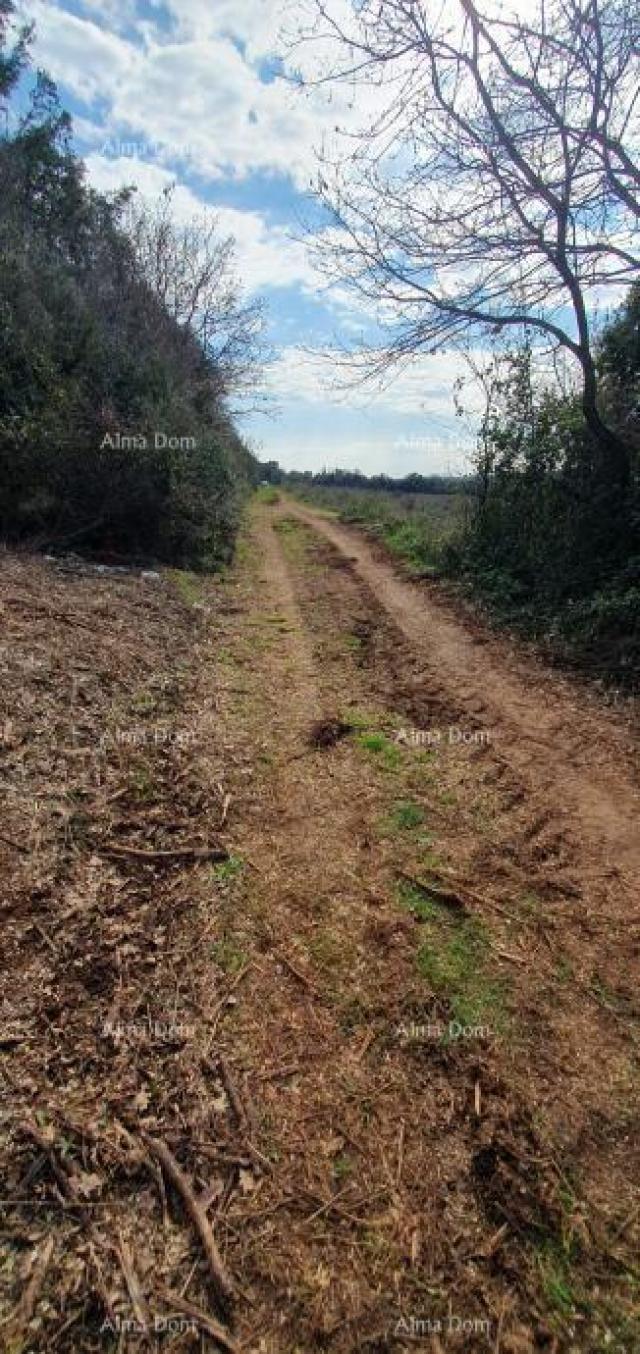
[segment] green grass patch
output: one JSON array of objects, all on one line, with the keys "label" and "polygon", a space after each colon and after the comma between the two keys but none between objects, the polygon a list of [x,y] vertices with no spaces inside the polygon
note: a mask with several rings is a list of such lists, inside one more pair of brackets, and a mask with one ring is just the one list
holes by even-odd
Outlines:
[{"label": "green grass patch", "polygon": [[224,972],[233,975],[240,971],[246,962],[246,955],[237,942],[231,938],[225,938],[211,944],[211,950],[214,960]]},{"label": "green grass patch", "polygon": [[188,606],[194,606],[202,602],[202,583],[198,576],[192,572],[177,569],[169,570],[169,576],[181,599]]},{"label": "green grass patch", "polygon": [[351,632],[347,632],[344,638],[344,647],[350,652],[357,653],[361,653],[363,649],[363,642],[361,637]]},{"label": "green grass patch", "polygon": [[375,728],[380,722],[381,716],[379,711],[374,712],[348,706],[340,711],[340,718],[352,728],[358,731],[366,731]]},{"label": "green grass patch", "polygon": [[398,769],[402,761],[402,755],[400,746],[390,740],[384,733],[376,731],[358,733],[356,740],[360,746],[387,770],[393,771]]},{"label": "green grass patch", "polygon": [[279,517],[273,524],[273,529],[280,535],[285,536],[295,534],[300,534],[302,530],[302,526],[297,519],[290,517]]},{"label": "green grass patch", "polygon": [[441,906],[432,898],[422,890],[406,882],[402,882],[398,888],[398,895],[401,906],[408,911],[421,922],[436,920],[441,914]]},{"label": "green grass patch", "polygon": [[564,1318],[570,1318],[578,1312],[587,1313],[592,1309],[590,1303],[577,1294],[576,1281],[572,1274],[575,1243],[569,1240],[566,1244],[550,1239],[543,1243],[537,1256],[543,1291],[550,1308]]},{"label": "green grass patch", "polygon": [[158,791],[158,785],[155,777],[149,766],[142,764],[132,767],[130,778],[130,789],[132,797],[137,803],[151,803],[155,798]]},{"label": "green grass patch", "polygon": [[401,800],[394,804],[386,820],[387,830],[392,833],[397,832],[414,832],[424,824],[424,811],[422,806],[411,800]]},{"label": "green grass patch", "polygon": [[436,995],[447,1002],[453,1020],[463,1025],[488,1025],[494,1029],[502,1028],[505,1020],[504,1003],[504,982],[493,974],[490,963],[490,947],[486,929],[481,921],[474,917],[454,917],[434,899],[416,889],[409,899],[412,912],[425,924],[417,962],[420,971]]},{"label": "green grass patch", "polygon": [[564,984],[573,981],[574,975],[573,965],[563,956],[559,956],[556,962],[555,970],[557,980]]},{"label": "green grass patch", "polygon": [[228,860],[217,863],[211,867],[211,877],[219,882],[227,882],[236,878],[240,875],[244,867],[244,863],[241,857],[231,854]]}]

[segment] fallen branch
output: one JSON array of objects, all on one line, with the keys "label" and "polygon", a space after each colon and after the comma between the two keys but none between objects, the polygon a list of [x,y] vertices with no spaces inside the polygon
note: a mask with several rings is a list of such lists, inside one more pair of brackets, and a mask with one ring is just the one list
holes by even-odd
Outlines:
[{"label": "fallen branch", "polygon": [[141,1329],[148,1329],[150,1322],[149,1313],[142,1289],[134,1264],[130,1250],[123,1236],[119,1232],[116,1251],[122,1269],[136,1319]]},{"label": "fallen branch", "polygon": [[246,1132],[249,1128],[250,1121],[247,1112],[231,1074],[227,1064],[221,1056],[218,1060],[218,1067],[223,1084],[239,1127]]},{"label": "fallen branch", "polygon": [[151,861],[157,859],[165,860],[176,859],[184,859],[225,861],[229,859],[229,853],[226,848],[189,846],[179,848],[150,850],[124,845],[112,845],[108,843],[99,848],[104,854],[137,858]]},{"label": "fallen branch", "polygon": [[22,854],[29,854],[29,850],[27,847],[0,833],[0,841]]},{"label": "fallen branch", "polygon": [[494,945],[490,945],[495,954],[511,962],[514,962],[520,964],[526,964],[527,961],[525,957],[504,950]]},{"label": "fallen branch", "polygon": [[282,952],[278,951],[275,956],[298,981],[317,997],[321,996],[319,990],[308,977],[293,964]]},{"label": "fallen branch", "polygon": [[240,1348],[228,1331],[213,1318],[191,1302],[162,1285],[159,1289],[159,1294],[169,1305],[185,1315],[189,1316],[220,1345],[220,1347],[232,1354],[240,1354]]},{"label": "fallen branch", "polygon": [[251,1118],[241,1098],[230,1071],[224,1059],[219,1057],[218,1068],[221,1079],[239,1128],[243,1136],[245,1144],[253,1163],[271,1172],[271,1163],[254,1145],[250,1137],[252,1129]]},{"label": "fallen branch", "polygon": [[77,1199],[77,1187],[72,1175],[66,1170],[58,1159],[53,1143],[39,1127],[30,1121],[25,1121],[22,1125],[23,1130],[37,1145],[45,1155],[49,1162],[57,1181],[66,1197],[75,1203]]},{"label": "fallen branch", "polygon": [[191,1185],[170,1149],[162,1140],[153,1138],[143,1133],[141,1137],[151,1153],[161,1165],[167,1176],[181,1196],[189,1216],[199,1234],[217,1295],[224,1304],[228,1304],[234,1297],[233,1283],[220,1254],[209,1222],[205,1212],[199,1203]]},{"label": "fallen branch", "polygon": [[44,1283],[54,1249],[54,1239],[49,1235],[40,1250],[35,1249],[30,1277],[17,1305],[9,1319],[5,1335],[7,1349],[22,1349],[27,1327],[34,1314],[39,1295]]},{"label": "fallen branch", "polygon": [[398,870],[397,873],[399,877],[426,895],[432,897],[438,902],[456,911],[466,913],[468,909],[466,903],[459,893],[441,888],[436,884],[428,883],[403,870]]},{"label": "fallen branch", "polygon": [[246,974],[253,966],[253,961],[249,961],[236,975],[229,987],[228,991],[218,1005],[215,1012],[209,1036],[209,1040],[205,1057],[208,1057],[209,1052],[217,1031],[219,1023],[228,1005],[231,996]]}]

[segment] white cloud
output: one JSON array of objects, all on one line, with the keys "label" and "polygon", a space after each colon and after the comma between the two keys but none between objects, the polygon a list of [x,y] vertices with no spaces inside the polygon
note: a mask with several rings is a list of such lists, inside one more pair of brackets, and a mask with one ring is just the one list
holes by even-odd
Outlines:
[{"label": "white cloud", "polygon": [[321,431],[311,427],[301,435],[284,434],[278,424],[262,440],[258,453],[262,459],[276,459],[285,469],[318,471],[324,468],[357,469],[368,475],[387,474],[398,477],[415,472],[423,474],[453,474],[470,473],[472,443],[436,432],[404,435],[390,430],[384,437],[372,430],[369,436],[351,434],[339,423],[329,416]]},{"label": "white cloud", "polygon": [[[259,211],[243,211],[226,206],[214,207],[206,203],[185,185],[178,184],[173,195],[173,214],[178,222],[188,223],[196,217],[213,216],[219,221],[221,233],[235,237],[238,272],[245,288],[250,291],[263,292],[270,289],[299,285],[309,292],[315,288],[317,280],[304,245],[290,237],[284,228],[270,225]],[[160,165],[132,157],[122,156],[113,159],[97,153],[90,153],[86,160],[89,179],[95,188],[103,192],[115,191],[127,185],[135,184],[141,195],[148,199],[157,199],[165,188],[175,181],[171,172]]]},{"label": "white cloud", "polygon": [[[108,30],[109,13],[101,26],[90,17],[79,18],[60,7],[34,0],[37,57],[57,80],[88,105],[100,99],[106,111],[104,137],[139,138],[166,147],[165,157],[189,158],[194,169],[207,180],[225,176],[243,177],[258,171],[290,176],[299,188],[309,186],[313,149],[336,117],[336,106],[324,92],[306,101],[285,81],[260,79],[259,60],[275,45],[277,29],[275,0],[244,0],[239,5],[223,0],[213,6],[207,1],[172,5],[179,26],[174,31],[146,22],[136,24],[136,41],[122,37],[122,5],[113,21],[120,32]],[[240,52],[236,37],[247,44]]]},{"label": "white cloud", "polygon": [[[454,426],[456,418],[453,395],[454,384],[460,376],[467,381],[464,403],[471,417],[477,416],[482,408],[481,393],[470,378],[469,369],[461,355],[455,352],[418,355],[411,365],[397,371],[382,389],[351,389],[348,394],[348,406],[402,416],[412,416]],[[310,405],[344,405],[347,397],[335,385],[336,370],[330,357],[312,355],[293,345],[283,350],[272,371],[271,380],[276,396],[283,400],[294,400]]]},{"label": "white cloud", "polygon": [[285,12],[284,0],[212,0],[174,0],[168,0],[168,9],[176,21],[179,33],[191,37],[205,40],[219,34],[230,33],[246,45],[248,58],[253,59],[268,56],[278,49],[280,30]]},{"label": "white cloud", "polygon": [[135,48],[113,32],[40,0],[35,0],[30,12],[36,23],[35,51],[37,58],[57,81],[67,86],[82,100],[90,102],[99,95],[108,96],[127,76],[135,56]]}]

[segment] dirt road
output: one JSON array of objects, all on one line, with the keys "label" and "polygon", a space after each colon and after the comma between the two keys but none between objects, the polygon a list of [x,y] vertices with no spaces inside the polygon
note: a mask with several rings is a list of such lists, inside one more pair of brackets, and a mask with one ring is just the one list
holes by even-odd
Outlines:
[{"label": "dirt road", "polygon": [[451,709],[491,730],[494,746],[505,751],[521,773],[528,774],[532,791],[544,795],[551,815],[578,832],[582,849],[594,846],[598,852],[604,842],[616,865],[640,872],[640,793],[636,760],[630,756],[628,727],[605,716],[597,703],[536,665],[521,661],[505,644],[491,643],[486,632],[467,628],[421,588],[399,578],[388,564],[375,558],[371,547],[359,534],[296,505],[286,509],[326,537],[355,567],[355,572],[402,631],[424,664],[425,684],[436,696],[444,696]]},{"label": "dirt road", "polygon": [[[36,945],[39,989],[60,994],[34,1003],[34,1033],[14,1048],[8,1179],[12,1198],[26,1179],[52,1210],[47,1222],[25,1202],[9,1215],[10,1241],[26,1258],[9,1275],[11,1329],[27,1331],[28,1279],[53,1237],[33,1348],[104,1350],[106,1312],[111,1336],[129,1348],[148,1348],[150,1322],[169,1309],[194,1325],[161,1337],[173,1349],[226,1347],[266,1354],[399,1352],[632,1354],[640,1348],[637,1257],[640,1231],[638,842],[633,832],[637,790],[629,729],[595,699],[460,617],[434,593],[401,578],[361,537],[289,500],[255,507],[229,577],[194,591],[181,621],[174,596],[168,612],[186,683],[174,707],[186,740],[106,764],[70,853],[52,828],[46,841],[59,852],[44,903],[26,904],[27,861],[6,849],[21,889],[11,915],[13,989],[33,980]],[[236,1293],[233,1304],[221,1303],[190,1211],[148,1155],[159,1139],[169,1145],[207,1214]],[[153,862],[149,847],[225,841],[231,856],[218,865]],[[114,1012],[124,1033],[109,1056],[85,1035]],[[174,1038],[143,1040],[131,1032],[142,1011],[174,1028]],[[38,1148],[23,1126],[35,1112],[47,1135]],[[146,659],[162,666],[157,613]],[[141,614],[137,592],[131,630],[118,651],[134,645]],[[76,1191],[61,1210],[53,1196],[72,1178]],[[148,857],[105,856],[124,841]],[[2,830],[20,845],[20,819],[15,815]],[[145,691],[128,697],[129,708],[149,707]],[[81,1185],[100,1212],[77,1205]],[[225,1323],[216,1342],[210,1320]]]}]

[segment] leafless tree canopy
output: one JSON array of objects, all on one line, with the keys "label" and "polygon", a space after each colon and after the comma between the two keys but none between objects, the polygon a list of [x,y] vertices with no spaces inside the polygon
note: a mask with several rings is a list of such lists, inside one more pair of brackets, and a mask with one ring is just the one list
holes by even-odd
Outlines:
[{"label": "leafless tree canopy", "polygon": [[153,206],[132,198],[129,213],[129,227],[136,253],[147,282],[176,323],[195,337],[212,365],[220,384],[219,396],[240,402],[245,412],[248,397],[252,405],[259,403],[262,395],[261,374],[268,355],[264,339],[265,314],[262,301],[244,299],[237,275],[234,238],[222,234],[215,216],[202,216],[181,224],[176,218],[173,189],[169,188]]},{"label": "leafless tree canopy", "polygon": [[310,0],[312,19],[301,34],[303,63],[307,42],[324,54],[325,68],[313,80],[354,88],[354,103],[369,112],[364,125],[337,127],[334,149],[324,151],[317,192],[334,225],[317,238],[320,265],[351,288],[382,322],[384,342],[363,354],[373,373],[415,351],[430,350],[480,331],[499,332],[525,325],[547,343],[567,347],[581,365],[586,421],[615,456],[620,450],[599,416],[589,308],[595,298],[613,302],[637,274],[640,161],[638,66],[640,15],[637,4],[618,0],[537,0],[515,12],[485,12],[472,0],[367,0],[355,7],[334,0]]}]

